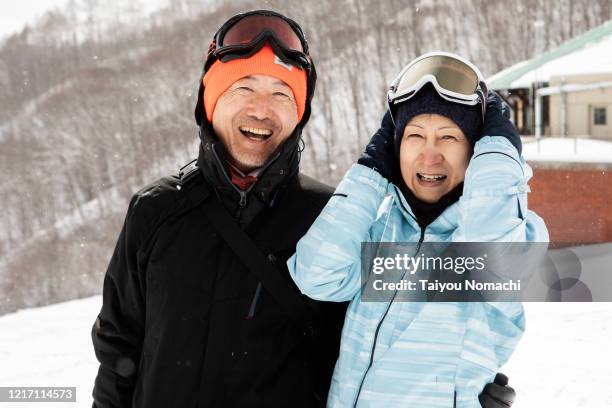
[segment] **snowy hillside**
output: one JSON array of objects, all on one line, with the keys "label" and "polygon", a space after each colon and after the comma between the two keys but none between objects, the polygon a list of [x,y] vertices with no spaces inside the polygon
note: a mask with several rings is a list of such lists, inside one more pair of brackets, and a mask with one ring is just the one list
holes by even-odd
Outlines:
[{"label": "snowy hillside", "polygon": [[[402,65],[425,51],[441,49],[465,55],[488,74],[534,56],[535,19],[545,23],[541,49],[549,49],[612,18],[610,0],[538,2],[538,10],[532,10],[533,1],[425,0],[419,2],[360,0],[321,0],[313,3],[296,0],[170,0],[40,0],[34,14],[19,18],[29,26],[0,41],[0,172],[8,175],[0,190],[0,262],[0,314],[98,293],[131,194],[163,175],[171,174],[197,155],[197,130],[193,121],[194,92],[199,83],[203,55],[216,28],[231,15],[247,9],[263,7],[277,10],[299,19],[309,40],[318,75],[311,120],[303,134],[305,146],[300,170],[332,185],[336,184],[364,147],[383,114],[386,87]],[[35,2],[26,0],[3,8],[15,10]],[[64,7],[45,7],[62,3]]]},{"label": "snowy hillside", "polygon": [[[609,346],[609,340],[612,336],[612,303],[586,303],[574,304],[530,303],[525,305],[527,316],[527,331],[511,361],[503,370],[510,378],[511,385],[517,389],[518,397],[514,407],[519,408],[549,407],[560,408],[600,408],[612,406],[612,369],[612,351]],[[0,317],[0,386],[77,386],[77,403],[45,403],[44,407],[91,407],[91,393],[97,368],[90,337],[90,330],[101,305],[101,297],[97,296],[34,309],[29,309]],[[36,403],[20,403],[19,408],[34,408],[41,405]]]}]

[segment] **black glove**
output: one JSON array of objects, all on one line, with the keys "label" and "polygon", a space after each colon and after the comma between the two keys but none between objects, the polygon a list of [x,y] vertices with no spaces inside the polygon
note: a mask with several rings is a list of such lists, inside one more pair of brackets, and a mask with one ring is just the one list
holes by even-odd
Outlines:
[{"label": "black glove", "polygon": [[507,385],[508,383],[508,377],[501,373],[497,373],[493,383],[490,383],[485,386],[482,392],[479,396],[479,402],[483,408],[506,408],[511,407],[514,401],[516,394],[513,388]]},{"label": "black glove", "polygon": [[395,127],[388,109],[382,119],[380,128],[373,135],[364,152],[357,161],[357,163],[371,168],[379,173],[385,178],[390,181],[395,167],[396,157],[394,150]]},{"label": "black glove", "polygon": [[521,155],[522,149],[522,143],[518,132],[515,126],[510,120],[510,108],[496,92],[488,91],[487,100],[486,112],[481,136],[502,136],[507,138]]}]

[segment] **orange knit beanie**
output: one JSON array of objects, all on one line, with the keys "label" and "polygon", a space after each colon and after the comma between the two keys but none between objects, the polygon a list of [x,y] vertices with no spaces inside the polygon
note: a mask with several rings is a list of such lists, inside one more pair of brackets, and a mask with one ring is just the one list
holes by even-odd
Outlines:
[{"label": "orange knit beanie", "polygon": [[234,82],[247,76],[260,74],[273,76],[286,83],[292,90],[297,105],[298,123],[301,119],[305,110],[307,90],[307,77],[305,71],[293,65],[286,64],[275,55],[272,48],[267,43],[256,53],[248,58],[240,58],[225,62],[216,60],[203,77],[204,91],[204,106],[208,121],[212,122],[213,113],[218,99]]}]

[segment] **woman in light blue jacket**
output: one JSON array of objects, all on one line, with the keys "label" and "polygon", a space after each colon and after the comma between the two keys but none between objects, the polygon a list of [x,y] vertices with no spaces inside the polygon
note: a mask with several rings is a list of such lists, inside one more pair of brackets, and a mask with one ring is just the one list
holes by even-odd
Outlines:
[{"label": "woman in light blue jacket", "polygon": [[[520,154],[521,142],[514,126],[502,112],[502,103],[497,95],[487,92],[481,75],[473,65],[450,54],[436,53],[443,56],[439,61],[421,57],[430,65],[411,71],[412,62],[402,72],[389,92],[390,110],[359,161],[348,171],[325,208],[306,235],[298,242],[296,254],[288,261],[289,271],[300,290],[313,299],[338,302],[350,301],[343,330],[339,358],[336,365],[328,399],[328,407],[479,407],[478,394],[511,355],[525,328],[522,304],[513,302],[361,302],[361,242],[548,242],[548,234],[543,220],[527,208],[528,181],[532,175],[531,169]],[[475,71],[478,78],[470,96],[465,84],[474,78],[465,66]],[[444,72],[449,63],[458,65]],[[456,77],[458,71],[466,77]]]}]

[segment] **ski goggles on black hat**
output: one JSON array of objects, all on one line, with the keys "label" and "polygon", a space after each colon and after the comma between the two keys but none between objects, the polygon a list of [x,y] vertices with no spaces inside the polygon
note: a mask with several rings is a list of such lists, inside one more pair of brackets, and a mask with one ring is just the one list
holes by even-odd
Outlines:
[{"label": "ski goggles on black hat", "polygon": [[211,65],[217,58],[224,62],[239,58],[248,58],[257,52],[265,43],[269,43],[277,55],[283,62],[297,66],[307,71],[311,70],[311,62],[308,52],[308,46],[303,33],[298,24],[292,20],[280,14],[265,10],[257,10],[236,15],[227,21],[216,33],[207,60]]},{"label": "ski goggles on black hat", "polygon": [[443,52],[435,52],[422,55],[407,65],[393,81],[388,92],[388,104],[393,117],[394,106],[411,98],[427,83],[431,83],[441,97],[451,102],[467,105],[473,105],[481,104],[483,121],[486,110],[487,87],[481,72],[472,63],[456,55]]}]

